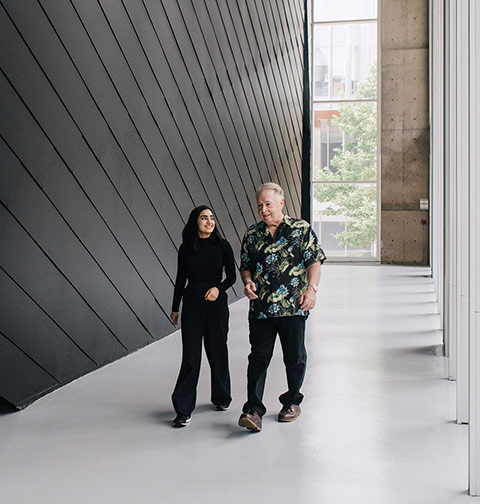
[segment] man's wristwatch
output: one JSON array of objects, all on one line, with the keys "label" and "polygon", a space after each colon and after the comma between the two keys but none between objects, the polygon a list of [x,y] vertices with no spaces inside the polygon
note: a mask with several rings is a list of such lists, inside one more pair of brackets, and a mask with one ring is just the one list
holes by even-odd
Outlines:
[{"label": "man's wristwatch", "polygon": [[318,286],[313,284],[309,284],[308,283],[307,288],[309,287],[313,288],[313,289],[317,294],[318,290]]}]

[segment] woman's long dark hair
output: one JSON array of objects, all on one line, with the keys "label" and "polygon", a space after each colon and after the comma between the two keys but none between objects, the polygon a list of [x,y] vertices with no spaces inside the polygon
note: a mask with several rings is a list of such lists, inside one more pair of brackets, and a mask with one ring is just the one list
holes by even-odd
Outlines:
[{"label": "woman's long dark hair", "polygon": [[[201,212],[205,210],[209,210],[213,212],[209,206],[202,205],[193,209],[190,214],[187,222],[182,232],[183,244],[187,252],[194,254],[198,252],[199,241],[197,220]],[[210,236],[213,241],[219,242],[223,239],[218,229],[217,223],[215,223],[215,227]]]}]

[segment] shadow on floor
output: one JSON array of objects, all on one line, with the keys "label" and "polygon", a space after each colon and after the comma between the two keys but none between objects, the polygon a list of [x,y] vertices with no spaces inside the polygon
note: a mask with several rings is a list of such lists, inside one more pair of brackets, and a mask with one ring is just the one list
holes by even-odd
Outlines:
[{"label": "shadow on floor", "polygon": [[[175,412],[172,406],[172,409],[167,411],[153,411],[150,416],[155,422],[160,424],[165,425],[171,426],[173,421],[175,417]],[[192,416],[206,412],[210,412],[214,411],[213,405],[209,404],[204,404],[196,407],[193,413],[192,412]]]},{"label": "shadow on floor", "polygon": [[0,397],[0,415],[4,415],[17,412],[17,411],[20,411],[16,408],[10,403],[4,399],[5,398]]},{"label": "shadow on floor", "polygon": [[439,356],[444,356],[444,347],[441,343],[437,345],[421,346],[401,349],[402,352],[412,354],[430,355]]}]

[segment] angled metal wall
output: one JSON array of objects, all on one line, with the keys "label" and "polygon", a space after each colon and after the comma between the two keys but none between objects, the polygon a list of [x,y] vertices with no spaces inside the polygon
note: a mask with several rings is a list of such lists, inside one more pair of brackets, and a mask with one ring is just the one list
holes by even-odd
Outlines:
[{"label": "angled metal wall", "polygon": [[[285,188],[287,212],[300,216],[301,176],[304,9],[302,0],[64,0],[0,0],[0,396],[20,408],[71,380],[174,332],[169,317],[180,232],[191,209],[198,204],[211,204],[223,233],[231,243],[237,256],[243,231],[256,219],[254,191],[259,183],[273,179]],[[232,301],[243,293],[238,282],[229,294]]]}]

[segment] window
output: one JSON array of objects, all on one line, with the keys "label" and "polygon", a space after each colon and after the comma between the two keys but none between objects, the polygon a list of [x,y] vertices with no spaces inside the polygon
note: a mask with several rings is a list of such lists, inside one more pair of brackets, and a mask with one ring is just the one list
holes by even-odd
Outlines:
[{"label": "window", "polygon": [[313,0],[312,107],[312,210],[313,224],[329,259],[377,259],[377,20],[377,0]]}]

